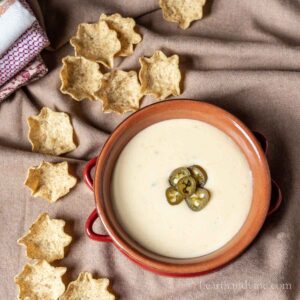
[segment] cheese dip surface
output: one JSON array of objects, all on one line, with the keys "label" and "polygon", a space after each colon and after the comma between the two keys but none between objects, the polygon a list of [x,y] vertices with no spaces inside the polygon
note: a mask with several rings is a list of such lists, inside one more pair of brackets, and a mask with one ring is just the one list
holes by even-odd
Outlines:
[{"label": "cheese dip surface", "polygon": [[[252,174],[245,156],[232,139],[220,130],[204,122],[188,119],[173,119],[154,124],[144,129],[131,139],[121,152],[115,166],[112,178],[111,192],[114,211],[120,224],[130,236],[142,246],[153,252],[164,256],[176,258],[192,258],[210,253],[225,245],[239,231],[246,219],[251,206],[252,194]],[[208,175],[208,180],[205,186],[210,192],[210,200],[206,207],[199,212],[195,212],[188,208],[185,202],[172,206],[166,200],[165,192],[169,185],[168,178],[170,173],[179,166],[201,165]]]}]

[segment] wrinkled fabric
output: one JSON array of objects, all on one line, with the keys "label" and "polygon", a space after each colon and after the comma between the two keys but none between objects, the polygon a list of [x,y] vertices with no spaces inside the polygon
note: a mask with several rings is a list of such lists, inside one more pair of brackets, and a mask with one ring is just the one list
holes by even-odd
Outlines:
[{"label": "wrinkled fabric", "polygon": [[[300,163],[299,156],[300,132],[300,0],[207,0],[203,20],[192,23],[191,27],[184,31],[164,20],[156,0],[140,1],[136,0],[118,1],[41,0],[40,4],[48,37],[51,42],[51,50],[41,53],[49,69],[48,75],[13,94],[0,105],[0,204],[0,272],[1,276],[0,299],[16,299],[17,289],[13,282],[13,276],[19,272],[26,261],[25,250],[15,242],[28,228],[41,212],[49,212],[51,217],[62,218],[68,222],[67,230],[74,238],[64,259],[54,264],[68,267],[65,283],[75,279],[81,271],[89,271],[95,275],[108,277],[112,283],[112,289],[120,299],[193,299],[300,299],[299,249],[300,223],[299,193]],[[180,56],[180,63],[183,74],[183,94],[177,98],[189,98],[216,104],[237,116],[252,129],[262,132],[269,140],[268,157],[273,178],[281,185],[284,196],[284,202],[279,212],[267,220],[261,232],[249,248],[229,265],[213,273],[193,278],[170,278],[158,276],[142,269],[127,259],[110,243],[100,243],[89,240],[84,231],[84,223],[94,207],[93,194],[85,185],[82,179],[82,170],[87,161],[98,154],[110,133],[128,115],[102,114],[100,103],[92,101],[77,102],[59,92],[59,73],[62,57],[74,53],[67,40],[76,32],[77,23],[96,21],[103,12],[108,14],[118,12],[126,16],[135,17],[139,31],[143,36],[143,41],[136,48],[132,56],[115,60],[115,69],[139,70],[138,56],[150,56],[156,50],[161,49],[169,55],[175,53]],[[70,113],[80,146],[76,150],[61,157],[52,157],[32,152],[27,138],[28,128],[25,119],[37,113],[44,106]],[[28,167],[39,164],[42,159],[54,162],[68,160],[80,182],[66,197],[51,205],[38,198],[31,198],[29,190],[23,185]],[[99,232],[106,232],[98,220],[93,228]],[[152,97],[145,97],[142,106],[155,102]]]}]

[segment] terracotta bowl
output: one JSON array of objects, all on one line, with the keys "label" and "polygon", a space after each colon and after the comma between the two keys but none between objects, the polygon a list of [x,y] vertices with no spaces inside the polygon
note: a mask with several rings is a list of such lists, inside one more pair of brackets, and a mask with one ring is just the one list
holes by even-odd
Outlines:
[{"label": "terracotta bowl", "polygon": [[[84,172],[84,177],[87,184],[94,192],[96,208],[86,222],[86,231],[91,239],[104,242],[112,242],[118,249],[132,260],[144,268],[162,275],[177,276],[181,277],[199,275],[216,269],[226,264],[239,255],[254,239],[260,230],[268,214],[271,196],[271,181],[269,169],[265,154],[261,144],[266,148],[266,142],[261,134],[256,134],[257,138],[241,121],[221,108],[204,102],[188,100],[169,100],[148,106],[131,115],[116,128],[107,141],[98,157],[91,160],[87,165]],[[139,132],[150,125],[164,120],[185,118],[198,120],[209,123],[226,133],[240,148],[247,159],[253,175],[253,193],[252,204],[247,219],[240,230],[226,245],[210,254],[190,259],[177,259],[165,257],[153,253],[141,246],[132,239],[119,224],[115,217],[111,201],[110,190],[111,177],[117,159],[120,153],[129,140]],[[108,234],[96,234],[92,228],[93,224],[99,215]],[[275,206],[272,208],[272,212],[278,208],[281,200],[280,190],[278,190]],[[95,178],[93,182],[90,174],[91,170],[95,165]],[[260,144],[258,139],[262,140]]]}]

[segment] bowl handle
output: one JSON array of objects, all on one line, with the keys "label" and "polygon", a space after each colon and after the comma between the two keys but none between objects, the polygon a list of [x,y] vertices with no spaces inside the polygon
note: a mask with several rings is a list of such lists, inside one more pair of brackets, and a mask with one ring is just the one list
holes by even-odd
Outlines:
[{"label": "bowl handle", "polygon": [[256,131],[252,131],[254,135],[260,144],[265,154],[267,153],[268,147],[268,141],[265,136],[261,133]]},{"label": "bowl handle", "polygon": [[96,209],[94,209],[88,218],[85,225],[86,232],[90,239],[97,241],[104,242],[112,242],[112,240],[110,236],[108,235],[95,233],[93,230],[93,225],[97,218],[98,218],[98,214]]},{"label": "bowl handle", "polygon": [[[282,192],[278,184],[272,179],[272,190],[271,201],[268,213],[267,215],[268,217],[272,215],[278,210],[282,203],[283,199]],[[256,138],[260,144],[265,154],[267,154],[268,146],[268,141],[264,135],[259,132],[255,131],[252,131]]]},{"label": "bowl handle", "polygon": [[[112,240],[110,236],[102,234],[98,234],[93,231],[93,225],[97,218],[98,218],[98,214],[96,209],[95,208],[88,218],[85,224],[85,228],[86,232],[90,239],[103,242],[111,242]],[[97,161],[97,157],[94,157],[87,163],[84,169],[83,173],[83,177],[85,182],[89,188],[93,191],[93,180],[91,175],[91,171],[93,167],[95,167]]]},{"label": "bowl handle", "polygon": [[282,192],[278,184],[272,179],[272,193],[270,207],[267,216],[269,217],[275,213],[279,208],[281,206],[283,199]]},{"label": "bowl handle", "polygon": [[93,180],[91,176],[91,171],[93,167],[95,167],[97,160],[98,157],[94,157],[87,163],[83,171],[83,178],[86,184],[89,188],[89,189],[93,191]]}]

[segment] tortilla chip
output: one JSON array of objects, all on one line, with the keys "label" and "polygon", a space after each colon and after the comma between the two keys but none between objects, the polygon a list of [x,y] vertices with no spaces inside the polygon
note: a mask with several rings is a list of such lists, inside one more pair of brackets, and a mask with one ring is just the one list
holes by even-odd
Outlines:
[{"label": "tortilla chip", "polygon": [[102,74],[99,69],[99,65],[95,62],[88,60],[83,57],[67,56],[62,61],[63,65],[60,73],[61,85],[60,90],[63,94],[67,94],[71,96],[74,100],[80,101],[84,99],[95,100],[93,93],[100,88],[100,82],[103,75]]},{"label": "tortilla chip", "polygon": [[121,43],[121,49],[118,53],[117,55],[120,56],[128,56],[132,54],[133,52],[133,44],[138,44],[142,39],[141,35],[135,32],[134,28],[136,24],[133,18],[124,18],[119,14],[118,13],[108,16],[104,14],[100,15],[100,20],[104,20],[108,24],[109,28],[114,30],[118,33],[118,37]]},{"label": "tortilla chip", "polygon": [[110,73],[104,75],[101,81],[101,86],[99,90],[95,93],[95,96],[102,101],[102,109],[104,113],[115,112],[121,114],[130,111],[134,111],[138,109],[140,100],[142,98],[141,87],[138,80],[137,73],[133,71],[126,72],[121,70],[115,70]]},{"label": "tortilla chip", "polygon": [[179,24],[180,28],[187,29],[192,21],[201,19],[203,15],[203,7],[205,4],[206,0],[187,0],[189,1],[183,0],[159,0],[159,4],[162,10],[164,19],[171,22],[175,22]]},{"label": "tortilla chip", "polygon": [[61,278],[68,268],[63,267],[53,267],[47,262],[43,260],[42,261],[38,261],[33,264],[26,264],[21,272],[15,278],[15,282],[19,287],[19,294],[18,299],[23,300],[35,299],[36,300],[42,299],[45,300],[57,300],[61,294],[62,295],[65,290],[65,286]]},{"label": "tortilla chip", "polygon": [[74,187],[77,183],[77,179],[73,176],[69,174],[68,166],[68,162],[55,163],[51,163],[44,161],[37,167],[31,167],[28,171],[27,177],[25,183],[26,186],[30,188],[33,196],[36,197],[40,197],[47,200],[50,203],[56,202],[60,198],[64,196],[69,193],[70,189]]},{"label": "tortilla chip", "polygon": [[77,147],[74,142],[73,129],[72,125],[70,121],[70,117],[64,112],[53,112],[50,108],[44,107],[37,116],[30,116],[28,119],[29,132],[28,136],[29,140],[32,145],[32,150],[36,152],[53,155],[59,155],[73,150]]},{"label": "tortilla chip", "polygon": [[113,68],[113,59],[116,54],[121,50],[121,44],[117,36],[117,32],[110,29],[105,21],[98,20],[100,22],[91,24],[85,23],[79,24],[77,32],[75,37],[71,38],[70,43],[74,48],[76,56],[82,56],[93,61],[98,62],[109,68]]},{"label": "tortilla chip", "polygon": [[45,260],[50,262],[64,258],[64,247],[68,246],[72,242],[72,237],[64,232],[65,221],[57,219],[50,219],[48,213],[42,213],[38,218],[30,227],[28,233],[26,234],[18,240],[18,244],[26,246],[27,257],[34,259],[38,259]]},{"label": "tortilla chip", "polygon": [[86,300],[114,300],[115,296],[108,291],[107,289],[109,285],[109,279],[105,278],[97,279],[93,279],[91,274],[87,272],[83,272],[79,274],[77,279],[69,284],[66,291],[58,300],[79,300],[77,299]]},{"label": "tortilla chip", "polygon": [[139,78],[141,83],[141,90],[143,94],[151,95],[158,99],[162,100],[172,94],[172,95],[176,96],[180,94],[180,86],[181,74],[179,68],[179,59],[178,55],[174,55],[168,58],[162,51],[156,51],[151,58],[142,57],[139,59],[141,67],[139,74]]}]

